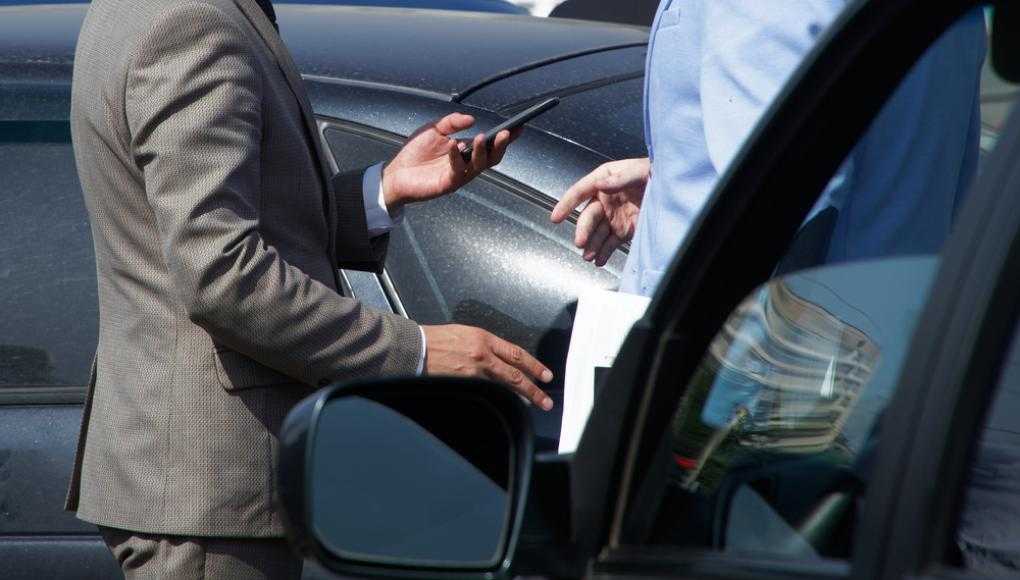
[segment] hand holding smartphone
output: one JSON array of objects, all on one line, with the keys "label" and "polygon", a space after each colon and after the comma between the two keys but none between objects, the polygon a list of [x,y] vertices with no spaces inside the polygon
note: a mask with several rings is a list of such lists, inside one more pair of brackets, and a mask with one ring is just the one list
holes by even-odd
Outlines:
[{"label": "hand holding smartphone", "polygon": [[[485,133],[485,144],[487,148],[491,148],[494,144],[497,135],[504,130],[513,130],[523,125],[534,118],[558,105],[561,99],[553,97],[523,111]],[[469,143],[461,152],[462,159],[466,162],[470,162],[473,149],[473,144]]]}]

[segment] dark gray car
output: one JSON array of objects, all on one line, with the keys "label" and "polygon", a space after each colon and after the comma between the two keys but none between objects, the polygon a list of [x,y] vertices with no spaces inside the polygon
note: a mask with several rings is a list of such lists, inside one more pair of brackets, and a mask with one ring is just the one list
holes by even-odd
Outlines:
[{"label": "dark gray car", "polygon": [[[997,107],[984,107],[979,126],[973,99],[953,102],[896,89],[904,78],[970,94],[977,71],[955,67],[954,57],[984,42],[979,33],[960,43],[928,74],[906,76],[921,55],[958,19],[972,33],[980,28],[982,1],[858,0],[849,6],[791,80],[721,179],[665,275],[643,318],[635,324],[599,389],[575,454],[536,453],[530,418],[519,401],[491,382],[428,377],[337,384],[297,404],[285,423],[279,480],[294,547],[339,573],[378,578],[485,580],[532,575],[591,579],[874,580],[1016,578],[1020,572],[1020,159],[1020,116],[1015,112],[1016,84],[996,81]],[[971,155],[979,137],[988,154],[975,179],[961,168],[950,212],[953,228],[928,249],[882,247],[873,254],[809,260],[809,251],[827,248],[834,223],[854,229],[904,198],[905,174],[962,165],[930,152],[930,145],[963,145]],[[854,163],[846,196],[839,222],[808,218],[845,163]],[[1020,19],[1020,4],[998,1],[994,31],[1011,48]],[[896,159],[894,174],[878,179],[861,149]],[[966,133],[911,131],[916,112],[926,129],[964,119]],[[993,55],[1014,64],[998,69],[1020,81],[1014,48]],[[862,212],[863,200],[881,193],[889,197]],[[365,434],[382,423],[388,436],[369,440]],[[414,469],[424,463],[449,465],[449,470]],[[447,417],[471,417],[463,427]]]},{"label": "dark gray car", "polygon": [[[280,30],[304,76],[324,139],[339,170],[388,159],[407,135],[421,124],[454,111],[475,114],[481,131],[541,98],[561,96],[561,106],[531,123],[500,166],[451,197],[407,209],[403,223],[393,234],[386,271],[381,275],[344,271],[345,292],[379,308],[403,313],[423,323],[457,322],[481,326],[523,345],[552,365],[560,377],[570,321],[562,312],[582,288],[615,286],[623,255],[601,271],[581,261],[572,243],[573,225],[551,225],[547,212],[573,181],[608,159],[643,155],[641,97],[646,31],[609,25],[460,12],[298,5],[279,5]],[[117,572],[95,529],[60,509],[71,468],[86,379],[97,334],[96,281],[89,227],[77,179],[67,120],[74,43],[86,5],[0,7],[0,238],[0,578],[105,578]],[[536,414],[545,447],[554,448],[559,428],[559,414]],[[560,382],[551,392],[562,404]]]}]

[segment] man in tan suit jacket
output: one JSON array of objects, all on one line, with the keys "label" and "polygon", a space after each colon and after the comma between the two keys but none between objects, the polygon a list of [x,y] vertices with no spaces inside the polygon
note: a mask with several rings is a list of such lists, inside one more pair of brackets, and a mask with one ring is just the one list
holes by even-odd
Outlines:
[{"label": "man in tan suit jacket", "polygon": [[93,0],[78,40],[72,91],[72,135],[96,250],[100,306],[99,344],[67,507],[98,526],[129,578],[296,577],[301,567],[284,545],[280,514],[273,501],[279,426],[289,408],[315,388],[337,380],[421,372],[483,376],[500,380],[545,409],[552,401],[532,382],[552,379],[548,370],[520,349],[481,330],[456,325],[423,327],[398,316],[376,312],[338,293],[337,267],[352,264],[378,266],[385,254],[385,237],[370,239],[365,205],[380,197],[383,213],[394,214],[403,205],[452,192],[501,158],[511,136],[504,132],[490,153],[476,137],[473,159],[465,165],[452,134],[472,126],[471,117],[454,114],[419,130],[385,168],[332,177],[328,174],[302,81],[273,24],[267,0]]}]

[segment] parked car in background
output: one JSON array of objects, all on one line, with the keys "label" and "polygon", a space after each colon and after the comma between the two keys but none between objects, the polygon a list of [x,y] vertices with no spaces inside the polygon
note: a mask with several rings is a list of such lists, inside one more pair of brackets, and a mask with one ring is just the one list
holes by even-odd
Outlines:
[{"label": "parked car in background", "polygon": [[[855,162],[841,212],[880,192],[895,204],[902,174],[875,182],[858,143],[871,155],[894,154],[906,174],[947,162],[919,140],[904,152],[901,142],[879,143],[870,137],[911,127],[909,91],[888,99],[928,46],[960,18],[965,32],[976,32],[975,0],[860,0],[852,3],[788,85],[723,177],[667,272],[643,319],[635,324],[599,390],[576,454],[536,453],[529,416],[519,401],[491,382],[424,377],[337,384],[300,402],[285,421],[279,480],[294,547],[340,574],[364,578],[473,579],[532,577],[611,579],[870,580],[1015,578],[1020,567],[1020,476],[1020,129],[1016,85],[997,77],[997,105],[981,110],[985,158],[974,182],[960,182],[952,231],[935,247],[798,265],[789,258],[819,246],[807,218],[847,160]],[[973,123],[974,103],[942,105],[925,100],[939,121]],[[997,19],[992,34],[1014,35],[1020,22],[1020,10]],[[878,203],[849,220],[865,224],[885,207]],[[935,75],[953,69],[948,58],[921,70]],[[997,54],[1020,71],[1017,51]],[[932,138],[978,140],[974,131]],[[951,47],[972,49],[975,34]],[[387,437],[368,436],[382,424]]]},{"label": "parked car in background", "polygon": [[549,16],[554,17],[602,21],[643,26],[651,26],[660,0],[631,0],[625,3],[621,3],[614,0],[565,0],[560,3],[550,12]]},{"label": "parked car in background", "polygon": [[[403,223],[392,233],[387,267],[381,275],[343,270],[344,292],[380,309],[399,312],[426,324],[457,322],[480,326],[527,347],[558,370],[551,394],[562,405],[562,364],[571,321],[562,311],[583,288],[615,286],[624,255],[601,271],[582,261],[573,245],[573,224],[551,225],[548,212],[572,182],[606,160],[644,154],[641,119],[641,93],[646,33],[630,28],[501,14],[282,4],[277,7],[281,32],[304,76],[323,139],[338,171],[389,159],[410,131],[456,110],[476,115],[478,132],[492,126],[537,100],[559,95],[560,106],[531,123],[498,168],[485,174],[454,196],[406,209]],[[0,214],[0,476],[0,578],[109,578],[118,572],[94,529],[61,509],[71,468],[85,385],[97,334],[96,280],[92,244],[69,138],[68,107],[74,45],[85,5],[0,7]],[[546,446],[555,447],[560,415],[535,412]],[[483,59],[466,47],[487,46]]]}]

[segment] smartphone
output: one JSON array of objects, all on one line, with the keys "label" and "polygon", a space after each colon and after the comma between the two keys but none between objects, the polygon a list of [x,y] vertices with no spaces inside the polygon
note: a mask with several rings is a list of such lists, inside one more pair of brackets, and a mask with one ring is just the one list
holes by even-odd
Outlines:
[{"label": "smartphone", "polygon": [[[543,113],[551,109],[559,104],[560,98],[551,98],[523,111],[485,133],[485,143],[487,148],[491,148],[494,144],[496,136],[503,130],[513,130],[519,127]],[[462,157],[465,162],[470,162],[473,149],[473,144],[469,142],[466,147],[461,153]]]}]

